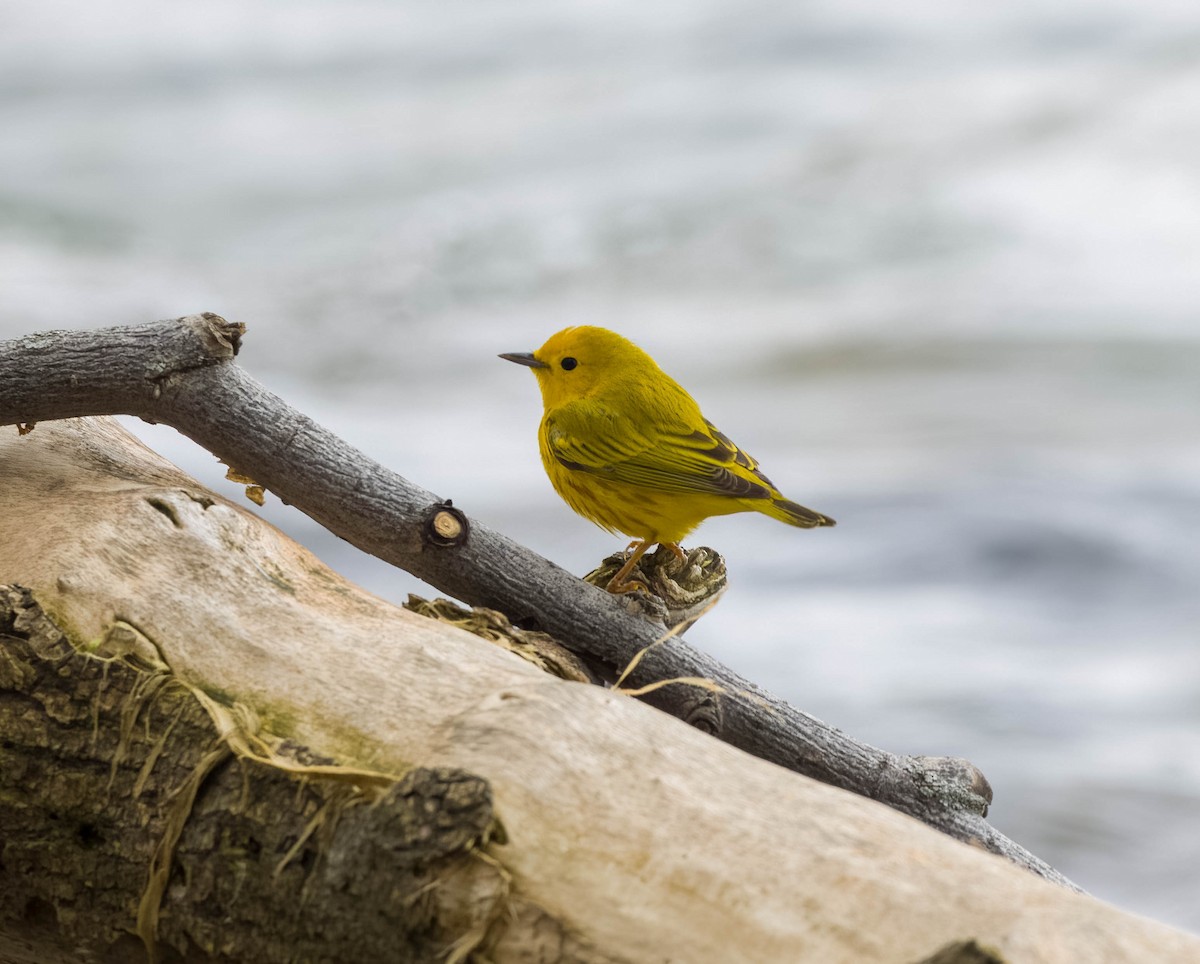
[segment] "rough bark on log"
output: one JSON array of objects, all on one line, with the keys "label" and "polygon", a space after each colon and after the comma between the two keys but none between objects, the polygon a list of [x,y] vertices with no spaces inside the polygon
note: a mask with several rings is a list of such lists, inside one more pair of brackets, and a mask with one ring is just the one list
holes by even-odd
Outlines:
[{"label": "rough bark on log", "polygon": [[4,830],[0,890],[0,929],[8,940],[67,956],[80,951],[116,961],[135,961],[164,952],[240,962],[460,961],[475,953],[494,953],[488,937],[497,918],[523,916],[544,938],[541,948],[574,960],[606,960],[510,893],[508,874],[484,852],[489,839],[500,834],[487,781],[458,769],[416,767],[392,774],[342,767],[262,730],[243,706],[240,714],[180,681],[126,630],[109,633],[90,654],[78,652],[37,605],[28,590],[0,586],[0,826]]},{"label": "rough bark on log", "polygon": [[[766,692],[678,638],[660,646],[661,628],[627,612],[621,602],[481,524],[470,520],[457,539],[440,539],[430,527],[448,503],[367,458],[267,391],[231,362],[245,329],[209,313],[156,324],[89,331],[44,333],[0,344],[0,424],[30,425],[38,420],[123,412],[171,425],[355,545],[406,570],[463,601],[505,612],[515,622],[540,628],[613,678],[637,659],[624,684],[649,703],[760,758],[894,807],[948,834],[1004,856],[1046,878],[1073,887],[1059,872],[991,827],[985,819],[992,791],[983,775],[968,762],[951,758],[896,755],[860,742]],[[663,681],[710,680],[706,687]]]},{"label": "rough bark on log", "polygon": [[[127,660],[164,668],[190,692],[242,720],[238,707],[252,707],[274,749],[281,739],[345,766],[390,773],[473,774],[490,789],[491,813],[473,789],[465,826],[436,839],[431,872],[446,872],[470,850],[482,859],[483,945],[494,962],[540,960],[897,962],[923,960],[952,942],[974,940],[1016,962],[1195,961],[1200,941],[1058,887],[878,804],[757,760],[616,692],[551,677],[511,654],[454,628],[391,606],[345,582],[264,522],[206,491],[103,418],[45,424],[28,437],[0,436],[0,517],[20,523],[0,526],[0,583],[23,581],[77,649],[120,646]],[[190,888],[221,897],[231,882],[206,876],[207,860],[250,860],[236,819],[270,797],[277,774],[265,773],[230,817],[202,812],[208,781],[196,784],[195,828],[155,816],[151,798],[91,796],[48,841],[82,849],[125,840],[135,849],[128,862],[72,860],[76,873],[57,873],[50,852],[6,836],[0,856],[0,887],[11,890],[46,874],[45,902],[21,907],[23,925],[60,932],[82,923],[83,894],[118,867],[128,880],[166,879],[159,940],[179,938]],[[116,758],[116,784],[125,787],[166,730],[158,708],[121,716],[130,727],[128,766],[109,737],[96,737],[112,754],[89,756],[78,722],[94,712],[111,721],[91,660],[70,655],[49,664],[28,663],[15,617],[0,646],[0,691],[16,693],[17,711],[0,710],[0,724],[25,725],[29,712],[50,716],[44,748],[13,740],[27,758],[70,747],[107,781]],[[249,877],[280,865],[279,846],[311,825],[324,780],[296,790],[293,813],[281,813],[278,836],[264,830]],[[207,730],[178,724],[201,743],[165,741],[150,774],[165,792],[219,746]],[[5,785],[3,803],[29,825],[48,803],[41,785],[53,768]],[[388,851],[380,879],[357,867],[347,879],[379,880],[400,904],[415,878],[411,860]],[[116,805],[142,808],[150,820],[146,837],[97,837]],[[309,914],[328,911],[320,858],[288,862],[283,873],[305,873]],[[367,841],[339,838],[354,824],[341,820],[318,843],[318,852],[360,855]],[[42,703],[18,696],[46,674],[65,673],[75,681]],[[507,882],[509,904],[525,911],[491,918],[496,882],[490,866]],[[137,908],[127,901],[106,933],[137,931]],[[342,906],[350,939],[357,919],[378,906],[366,899]],[[200,926],[193,960],[213,959],[202,949],[230,937]],[[154,863],[175,832],[193,848]],[[398,926],[407,935],[423,921],[419,907]],[[387,827],[369,825],[370,842],[390,840]],[[502,824],[505,842],[481,828]],[[19,941],[0,923],[0,940]]]}]

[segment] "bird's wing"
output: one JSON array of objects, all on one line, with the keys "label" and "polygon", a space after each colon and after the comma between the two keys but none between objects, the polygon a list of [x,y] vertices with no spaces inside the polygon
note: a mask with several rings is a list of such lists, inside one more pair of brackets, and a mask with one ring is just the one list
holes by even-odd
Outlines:
[{"label": "bird's wing", "polygon": [[660,491],[701,493],[727,497],[769,499],[775,495],[773,484],[758,469],[756,463],[706,420],[704,428],[690,431],[685,424],[650,432],[604,412],[596,411],[561,411],[545,417],[546,442],[553,457],[567,469]]}]

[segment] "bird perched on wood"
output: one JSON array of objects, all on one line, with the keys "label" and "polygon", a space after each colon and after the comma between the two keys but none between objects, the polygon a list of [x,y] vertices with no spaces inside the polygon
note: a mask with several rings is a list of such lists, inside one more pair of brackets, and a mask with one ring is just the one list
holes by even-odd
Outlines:
[{"label": "bird perched on wood", "polygon": [[644,351],[621,335],[598,326],[564,328],[533,353],[505,353],[498,357],[532,368],[543,396],[544,412],[538,432],[542,462],[555,490],[574,511],[611,532],[617,531],[633,538],[627,560],[606,587],[613,593],[629,592],[637,585],[626,581],[635,564],[651,545],[661,544],[683,559],[680,541],[707,517],[753,510],[802,529],[836,524],[833,519],[786,499],[751,458],[707,420],[692,397]]}]

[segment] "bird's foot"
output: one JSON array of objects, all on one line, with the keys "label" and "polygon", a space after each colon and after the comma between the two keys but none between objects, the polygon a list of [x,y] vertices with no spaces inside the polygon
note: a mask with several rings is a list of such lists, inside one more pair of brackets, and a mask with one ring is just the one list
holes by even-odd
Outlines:
[{"label": "bird's foot", "polygon": [[628,578],[651,543],[647,541],[635,540],[625,550],[623,556],[625,560],[623,565],[613,576],[605,587],[608,592],[616,594],[624,594],[632,591],[642,585]]},{"label": "bird's foot", "polygon": [[619,583],[614,578],[604,587],[607,592],[616,595],[623,595],[640,591],[649,593],[650,589],[645,583],[637,579],[629,579]]},{"label": "bird's foot", "polygon": [[639,608],[647,617],[671,626],[694,620],[720,597],[726,587],[727,578],[723,558],[713,550],[702,546],[687,552],[674,544],[662,544],[652,553],[637,553],[635,558],[627,558],[626,553],[616,553],[606,558],[600,567],[584,577],[585,581],[626,598],[631,606]]},{"label": "bird's foot", "polygon": [[660,549],[665,549],[672,553],[679,562],[684,563],[688,561],[688,555],[678,543],[660,543]]}]

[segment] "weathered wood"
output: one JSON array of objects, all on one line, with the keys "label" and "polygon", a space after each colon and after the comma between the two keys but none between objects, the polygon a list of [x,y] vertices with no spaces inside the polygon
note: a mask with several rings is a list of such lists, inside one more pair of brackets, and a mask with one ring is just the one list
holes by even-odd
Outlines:
[{"label": "weathered wood", "polygon": [[[432,832],[436,852],[425,869],[437,875],[466,860],[466,840],[483,865],[470,920],[488,920],[480,948],[494,962],[612,959],[723,962],[920,961],[951,942],[975,939],[1013,962],[1195,961],[1200,941],[1077,895],[869,800],[771,766],[612,690],[556,679],[502,649],[448,625],[401,610],[343,581],[268,524],[206,490],[104,418],[46,423],[24,438],[0,433],[0,583],[23,581],[76,649],[125,652],[123,661],[168,674],[222,722],[220,742],[203,726],[178,725],[149,773],[164,794],[210,754],[258,732],[280,756],[289,744],[345,766],[392,774],[437,773],[436,787],[448,786],[447,773],[472,774],[464,819]],[[246,862],[242,815],[260,815],[258,795],[285,812],[289,802],[274,791],[276,756],[223,826],[203,810],[209,782],[192,786],[199,792],[183,825],[156,817],[154,799],[83,794],[92,809],[71,809],[66,830],[49,838],[62,847],[130,843],[128,860],[75,858],[75,874],[23,837],[9,862],[9,837],[0,840],[0,887],[11,893],[45,873],[50,896],[19,908],[22,925],[44,935],[84,925],[88,891],[110,867],[134,884],[155,875],[165,886],[159,941],[175,941],[193,897],[233,901],[221,927],[195,906],[204,947],[233,938],[220,930],[252,926],[230,879],[208,872]],[[120,718],[133,724],[125,759],[104,735],[89,757],[85,721],[90,711],[111,722],[95,660],[51,651],[51,662],[30,663],[21,632],[0,641],[0,692],[27,692],[46,673],[53,699],[0,698],[0,726],[14,723],[28,735],[28,713],[48,716],[43,746],[8,741],[43,763],[62,746],[106,780],[117,758],[116,786],[127,788],[176,705],[159,701]],[[372,874],[360,840],[340,839],[344,827],[321,826],[316,846],[324,854],[349,854],[346,885],[361,877],[395,897],[400,934],[413,934],[427,905],[400,900],[417,876],[405,833],[372,823],[362,833],[372,841],[402,841],[383,853],[381,877]],[[284,873],[305,872],[305,913],[342,909],[346,940],[380,906],[368,898],[340,903],[316,856],[287,863]],[[58,771],[52,764],[4,785],[14,826],[37,827],[33,811],[54,805],[42,784]],[[304,835],[325,779],[298,789],[294,813],[278,812],[278,835],[262,830],[260,854]],[[113,807],[149,814],[147,838],[115,834],[97,842]],[[37,961],[53,959],[0,921],[0,951],[23,945]],[[114,929],[132,932],[139,907],[127,900]],[[175,860],[146,860],[179,833]],[[505,912],[494,917],[496,876],[508,887]],[[224,769],[241,773],[242,764],[218,759],[211,770],[216,790]],[[251,877],[279,865],[276,856],[241,867]],[[481,828],[499,822],[505,836],[487,839]],[[304,921],[295,923],[298,946],[308,939]]]},{"label": "weathered wood", "polygon": [[[348,541],[468,603],[502,611],[516,623],[542,629],[613,679],[640,654],[624,685],[655,706],[765,760],[884,803],[949,834],[999,854],[1053,881],[1074,886],[1053,868],[991,827],[985,819],[992,791],[983,775],[965,760],[896,755],[858,741],[763,690],[677,637],[658,645],[663,628],[627,612],[623,603],[473,519],[458,538],[437,538],[431,527],[445,501],[376,463],[271,394],[230,361],[238,350],[244,329],[210,313],[149,325],[78,332],[51,332],[0,343],[0,425],[85,415],[125,413],[173,426]],[[711,680],[708,688],[664,680]]]},{"label": "weathered wood", "polygon": [[3,832],[3,869],[0,873],[0,934],[40,949],[134,962],[164,949],[235,961],[307,962],[465,960],[468,954],[486,949],[493,919],[523,916],[577,960],[603,960],[552,920],[511,895],[507,875],[483,850],[500,829],[486,780],[458,769],[417,767],[391,774],[343,768],[257,728],[253,717],[207,699],[129,643],[129,632],[112,632],[90,653],[77,652],[24,589],[6,585],[0,589],[0,821]]}]

